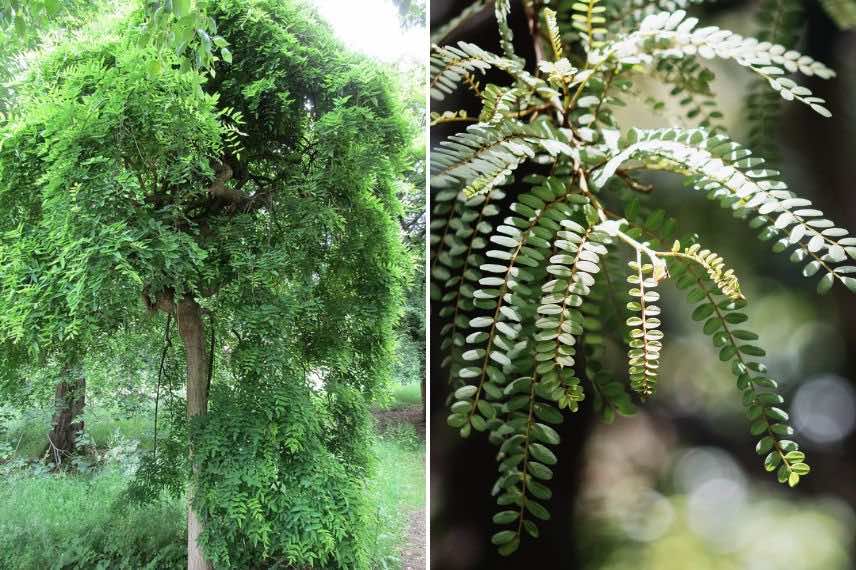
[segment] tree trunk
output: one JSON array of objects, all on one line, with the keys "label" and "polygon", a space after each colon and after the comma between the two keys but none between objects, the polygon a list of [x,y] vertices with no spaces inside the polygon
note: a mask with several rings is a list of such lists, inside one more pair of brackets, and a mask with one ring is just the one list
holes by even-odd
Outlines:
[{"label": "tree trunk", "polygon": [[[186,297],[176,306],[176,317],[186,353],[187,377],[187,415],[190,422],[196,418],[207,415],[208,395],[208,374],[209,368],[206,350],[201,308],[192,297]],[[194,447],[191,439],[189,449],[192,474],[188,492],[187,546],[188,552],[188,570],[211,570],[212,565],[206,560],[197,540],[203,529],[202,522],[192,508],[192,501],[198,467],[194,460]]]},{"label": "tree trunk", "polygon": [[64,458],[69,456],[74,452],[76,435],[84,429],[84,421],[73,421],[84,411],[85,401],[85,378],[81,375],[75,380],[70,380],[69,376],[75,373],[70,366],[63,370],[63,378],[57,385],[55,395],[55,410],[52,423],[52,428],[48,435],[49,441],[49,452],[57,468],[61,465]]}]

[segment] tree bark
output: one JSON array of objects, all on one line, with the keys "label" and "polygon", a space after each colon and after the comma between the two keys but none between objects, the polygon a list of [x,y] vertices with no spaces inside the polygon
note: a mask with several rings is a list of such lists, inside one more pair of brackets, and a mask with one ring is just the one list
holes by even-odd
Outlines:
[{"label": "tree bark", "polygon": [[77,434],[85,428],[83,420],[73,421],[83,412],[85,405],[85,379],[82,375],[74,380],[68,380],[73,371],[69,366],[63,371],[63,378],[57,385],[55,395],[55,410],[52,423],[52,428],[48,435],[49,441],[49,452],[57,468],[61,465],[64,457],[70,456],[75,451],[75,441]]},{"label": "tree bark", "polygon": [[[201,307],[192,297],[186,297],[176,305],[176,317],[186,354],[187,386],[187,410],[188,420],[192,422],[196,418],[207,416],[208,398],[208,374],[209,366],[206,350]],[[206,559],[198,543],[198,539],[203,529],[203,524],[191,505],[198,469],[194,459],[194,445],[191,437],[189,449],[192,472],[188,493],[187,545],[188,555],[188,570],[211,570],[212,566]]]}]

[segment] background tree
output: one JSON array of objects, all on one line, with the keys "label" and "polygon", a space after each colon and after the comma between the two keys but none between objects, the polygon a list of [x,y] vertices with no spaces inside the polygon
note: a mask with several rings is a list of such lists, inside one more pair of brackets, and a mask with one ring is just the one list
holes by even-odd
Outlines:
[{"label": "background tree", "polygon": [[395,5],[399,8],[403,25],[407,27],[421,27],[425,25],[426,19],[426,4],[424,0],[394,0]]},{"label": "background tree", "polygon": [[423,134],[427,127],[424,85],[425,68],[421,65],[413,65],[400,73],[402,92],[406,94],[406,102],[412,122],[411,129],[416,134],[407,154],[407,167],[399,197],[403,207],[401,222],[404,242],[408,249],[413,267],[413,273],[406,291],[407,300],[401,324],[403,334],[401,341],[408,348],[400,352],[399,365],[414,358],[418,361],[416,367],[412,369],[413,381],[420,383],[423,408],[426,400],[426,367],[424,347],[426,342],[425,269],[425,247],[427,219],[425,194],[426,176],[426,148]]},{"label": "background tree", "polygon": [[[219,51],[212,51],[208,78],[182,70],[182,55],[143,36],[144,11],[120,8],[41,54],[21,84],[12,119],[0,129],[0,200],[3,210],[0,282],[2,338],[34,354],[62,352],[146,311],[170,314],[181,343],[186,379],[186,424],[173,417],[167,439],[189,438],[161,451],[190,449],[190,460],[173,457],[173,476],[189,477],[192,501],[188,511],[188,567],[245,567],[263,560],[328,567],[366,567],[366,508],[359,486],[370,469],[366,403],[379,392],[389,371],[393,327],[399,311],[404,259],[395,217],[400,213],[394,190],[407,133],[386,76],[371,63],[346,53],[304,3],[226,0],[208,3],[206,15],[216,22]],[[147,471],[158,482],[156,464]]]},{"label": "background tree", "polygon": [[[85,19],[102,8],[104,3],[75,1],[63,2],[42,2],[37,0],[30,2],[6,2],[0,5],[0,123],[4,122],[5,116],[14,106],[17,82],[24,75],[28,52],[44,42],[64,34],[68,29],[81,25]],[[57,466],[61,465],[63,458],[69,456],[74,452],[76,437],[84,427],[79,418],[85,406],[85,378],[79,365],[80,355],[69,349],[69,357],[59,357],[67,361],[60,371],[60,377],[56,384],[54,398],[55,411],[50,432],[46,436],[46,448]],[[14,378],[19,371],[15,363],[27,366],[32,363],[26,358],[21,359],[21,350],[8,346],[5,373],[8,378]]]}]

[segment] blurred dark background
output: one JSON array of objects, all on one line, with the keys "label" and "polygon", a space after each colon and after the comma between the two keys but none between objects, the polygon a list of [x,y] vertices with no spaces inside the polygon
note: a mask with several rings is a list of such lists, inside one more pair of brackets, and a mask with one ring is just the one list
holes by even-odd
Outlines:
[{"label": "blurred dark background", "polygon": [[[497,555],[489,541],[495,504],[489,492],[495,477],[495,448],[482,436],[463,440],[447,424],[448,372],[440,367],[439,337],[431,336],[431,568],[442,570],[528,568],[670,570],[729,570],[783,568],[790,570],[844,570],[856,568],[856,297],[838,285],[825,297],[815,295],[815,279],[804,279],[784,255],[773,254],[744,223],[683,188],[676,177],[660,179],[652,201],[680,220],[680,233],[697,232],[734,267],[750,300],[748,311],[753,329],[760,334],[771,372],[780,382],[812,471],[795,490],[780,485],[761,467],[733,379],[708,340],[693,324],[682,296],[663,286],[666,339],[657,396],[631,418],[619,418],[613,425],[602,425],[584,401],[579,413],[565,417],[551,504],[552,522],[543,525],[540,540],[526,540],[509,560]],[[781,170],[789,185],[839,224],[856,232],[856,194],[853,184],[856,146],[856,33],[839,31],[817,1],[805,2],[806,28],[798,48],[839,72],[830,82],[801,77],[801,82],[827,101],[834,117],[824,120],[802,105],[786,103],[775,133],[782,149]],[[750,73],[734,64],[714,62],[716,85],[728,130],[738,140],[745,140],[744,104]],[[716,25],[746,35],[754,35],[756,1],[721,1],[693,9],[705,25]],[[470,41],[498,53],[498,36],[491,5],[442,42]],[[652,127],[684,124],[678,110],[668,108],[657,114],[639,103],[622,115],[624,126]],[[514,0],[511,20],[519,53],[531,62],[533,58],[522,3]],[[431,0],[431,30],[437,30],[470,3],[448,0]],[[465,91],[433,103],[432,111],[464,109],[477,116],[479,103]],[[444,125],[432,128],[432,147],[455,130]],[[432,304],[431,330],[438,331],[437,306]]]}]

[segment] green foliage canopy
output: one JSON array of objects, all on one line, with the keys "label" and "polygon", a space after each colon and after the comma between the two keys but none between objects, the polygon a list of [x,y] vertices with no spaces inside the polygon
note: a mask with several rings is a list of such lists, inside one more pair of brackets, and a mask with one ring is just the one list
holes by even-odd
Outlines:
[{"label": "green foliage canopy", "polygon": [[407,263],[398,225],[397,180],[404,166],[403,149],[411,138],[386,74],[371,62],[345,52],[310,8],[300,1],[218,0],[205,6],[231,56],[210,59],[206,76],[182,68],[183,53],[146,40],[147,11],[124,5],[41,52],[21,84],[15,111],[0,131],[0,339],[34,355],[79,350],[91,339],[149,311],[169,309],[182,298],[193,298],[203,306],[212,336],[214,372],[210,415],[188,425],[179,420],[180,406],[175,406],[161,456],[140,470],[150,481],[138,487],[150,495],[188,475],[185,434],[191,434],[199,467],[193,507],[206,522],[201,544],[216,567],[245,567],[260,560],[283,560],[295,566],[366,568],[365,518],[371,514],[360,487],[371,466],[366,404],[382,387],[387,376]]}]

